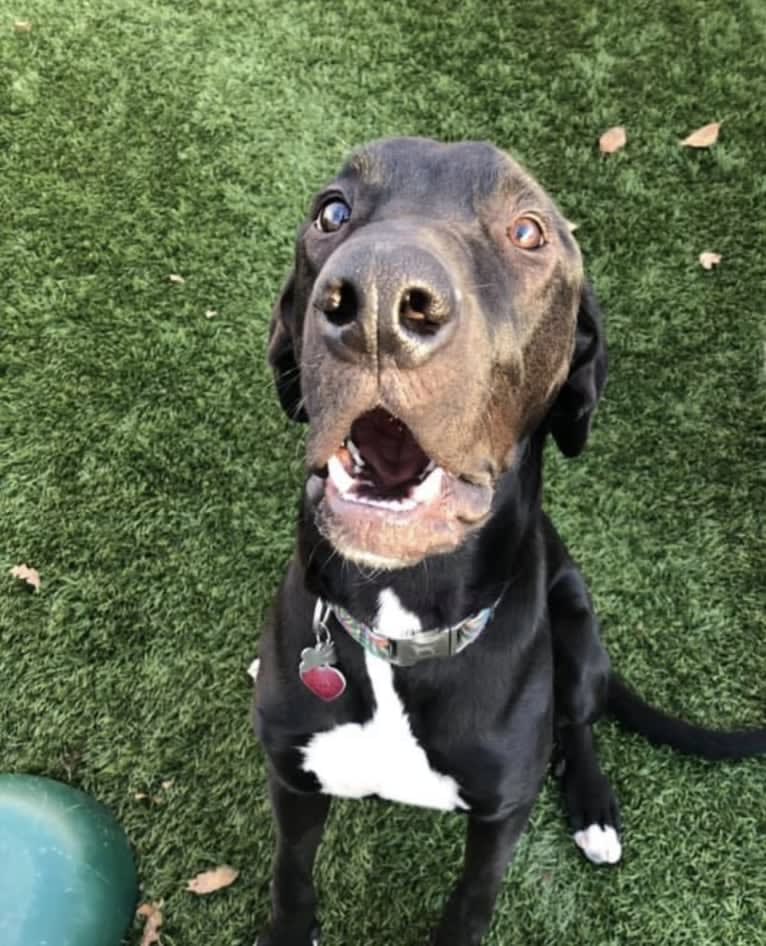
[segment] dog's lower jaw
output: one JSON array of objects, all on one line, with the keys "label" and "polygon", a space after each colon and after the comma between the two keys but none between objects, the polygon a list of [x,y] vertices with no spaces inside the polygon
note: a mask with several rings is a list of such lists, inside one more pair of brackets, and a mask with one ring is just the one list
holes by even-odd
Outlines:
[{"label": "dog's lower jaw", "polygon": [[325,533],[320,525],[320,532],[331,544],[341,557],[364,569],[368,569],[374,573],[400,570],[416,563],[400,559],[379,556],[353,547],[333,538],[332,533]]},{"label": "dog's lower jaw", "polygon": [[349,503],[338,493],[333,483],[313,475],[306,482],[306,498],[319,532],[342,557],[360,566],[380,571],[389,571],[413,566],[427,558],[452,552],[459,547],[487,521],[491,509],[493,488],[463,484],[440,499],[417,510],[400,513]]},{"label": "dog's lower jaw", "polygon": [[398,547],[395,551],[380,531],[362,545],[342,526],[317,510],[317,526],[320,533],[343,558],[359,566],[376,571],[392,571],[413,566],[430,557],[451,552],[458,548],[464,540],[466,534],[454,534],[449,536],[449,540],[433,541],[425,546],[419,543],[413,545],[406,542],[407,536],[400,537],[405,541],[395,543]]}]

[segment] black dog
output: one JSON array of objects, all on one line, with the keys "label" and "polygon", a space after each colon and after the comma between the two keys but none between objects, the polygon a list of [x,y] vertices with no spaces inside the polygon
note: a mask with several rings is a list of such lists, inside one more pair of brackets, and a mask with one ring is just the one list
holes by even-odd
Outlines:
[{"label": "black dog", "polygon": [[617,804],[595,756],[590,724],[606,711],[653,740],[717,758],[766,752],[766,732],[718,734],[670,719],[642,703],[610,672],[586,586],[541,505],[543,445],[549,432],[567,457],[582,452],[606,377],[606,353],[600,316],[568,224],[539,185],[505,154],[487,144],[444,145],[419,138],[380,141],[355,153],[336,179],[319,193],[298,236],[295,266],[274,312],[269,353],[282,405],[292,418],[308,422],[307,479],[300,516],[298,546],[262,637],[256,691],[255,725],[268,756],[277,836],[271,927],[258,938],[258,946],[309,946],[319,938],[312,870],[331,796],[370,796],[467,813],[468,829],[464,868],[433,937],[436,946],[477,945],[487,930],[502,877],[549,768],[555,738],[561,755],[563,795],[579,847],[596,863],[620,858]]}]

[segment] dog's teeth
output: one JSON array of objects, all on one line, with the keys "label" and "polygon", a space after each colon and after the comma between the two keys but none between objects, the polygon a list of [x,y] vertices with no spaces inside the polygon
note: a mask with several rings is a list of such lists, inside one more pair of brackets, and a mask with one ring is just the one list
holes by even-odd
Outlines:
[{"label": "dog's teeth", "polygon": [[366,465],[357,447],[349,437],[346,442],[346,446],[356,466],[361,469]]},{"label": "dog's teeth", "polygon": [[416,508],[417,503],[410,498],[392,499],[376,499],[371,497],[361,496],[353,496],[353,500],[362,504],[371,506],[376,508],[385,509],[392,511],[410,511]]},{"label": "dog's teeth", "polygon": [[444,471],[440,467],[436,467],[424,480],[411,490],[410,494],[410,498],[418,503],[426,503],[434,501],[441,494]]},{"label": "dog's teeth", "polygon": [[353,478],[348,474],[340,460],[334,455],[328,460],[328,473],[329,477],[341,494],[347,493],[352,487],[354,483]]}]

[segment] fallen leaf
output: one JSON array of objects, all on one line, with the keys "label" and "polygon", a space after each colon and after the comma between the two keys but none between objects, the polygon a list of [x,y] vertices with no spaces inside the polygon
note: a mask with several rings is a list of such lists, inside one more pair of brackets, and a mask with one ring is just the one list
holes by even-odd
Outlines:
[{"label": "fallen leaf", "polygon": [[169,281],[174,284],[179,285],[185,285],[185,278],[179,274],[173,273],[168,276]]},{"label": "fallen leaf", "polygon": [[187,883],[187,891],[200,895],[205,895],[229,886],[239,877],[239,871],[229,866],[224,865],[214,869],[200,873]]},{"label": "fallen leaf", "polygon": [[710,251],[704,251],[699,256],[699,262],[705,270],[710,270],[718,265],[722,259],[721,254]]},{"label": "fallen leaf", "polygon": [[10,571],[11,575],[19,580],[24,581],[35,589],[35,591],[39,591],[41,586],[41,579],[39,573],[36,569],[30,567],[25,564],[21,564],[13,567]]},{"label": "fallen leaf", "polygon": [[30,32],[32,29],[32,25],[31,21],[25,20],[17,20],[14,24],[14,28],[15,32],[20,33]]},{"label": "fallen leaf", "polygon": [[212,308],[208,308],[205,312],[206,318],[211,319],[218,315],[218,311]]},{"label": "fallen leaf", "polygon": [[144,791],[139,791],[134,793],[133,797],[135,801],[145,801],[155,805],[159,805],[163,804],[163,793],[170,789],[174,783],[174,779],[170,779],[161,782],[161,791],[154,794]]},{"label": "fallen leaf", "polygon": [[599,140],[599,148],[601,153],[605,155],[612,154],[622,149],[625,145],[627,141],[627,136],[625,126],[615,126],[610,128],[602,134]]},{"label": "fallen leaf", "polygon": [[143,903],[137,910],[137,916],[146,919],[140,946],[151,946],[156,943],[160,943],[159,929],[163,922],[163,916],[162,911],[163,901],[157,903]]},{"label": "fallen leaf", "polygon": [[714,122],[697,129],[679,143],[683,146],[694,148],[707,148],[716,143],[720,132],[721,122]]}]

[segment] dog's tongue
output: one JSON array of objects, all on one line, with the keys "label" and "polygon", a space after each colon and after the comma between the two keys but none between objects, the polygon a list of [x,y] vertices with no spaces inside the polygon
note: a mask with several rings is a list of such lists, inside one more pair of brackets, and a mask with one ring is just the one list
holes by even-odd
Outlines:
[{"label": "dog's tongue", "polygon": [[377,483],[385,489],[393,489],[417,478],[430,461],[407,427],[382,408],[377,408],[357,419],[352,426],[351,437],[365,463],[372,473]]}]

